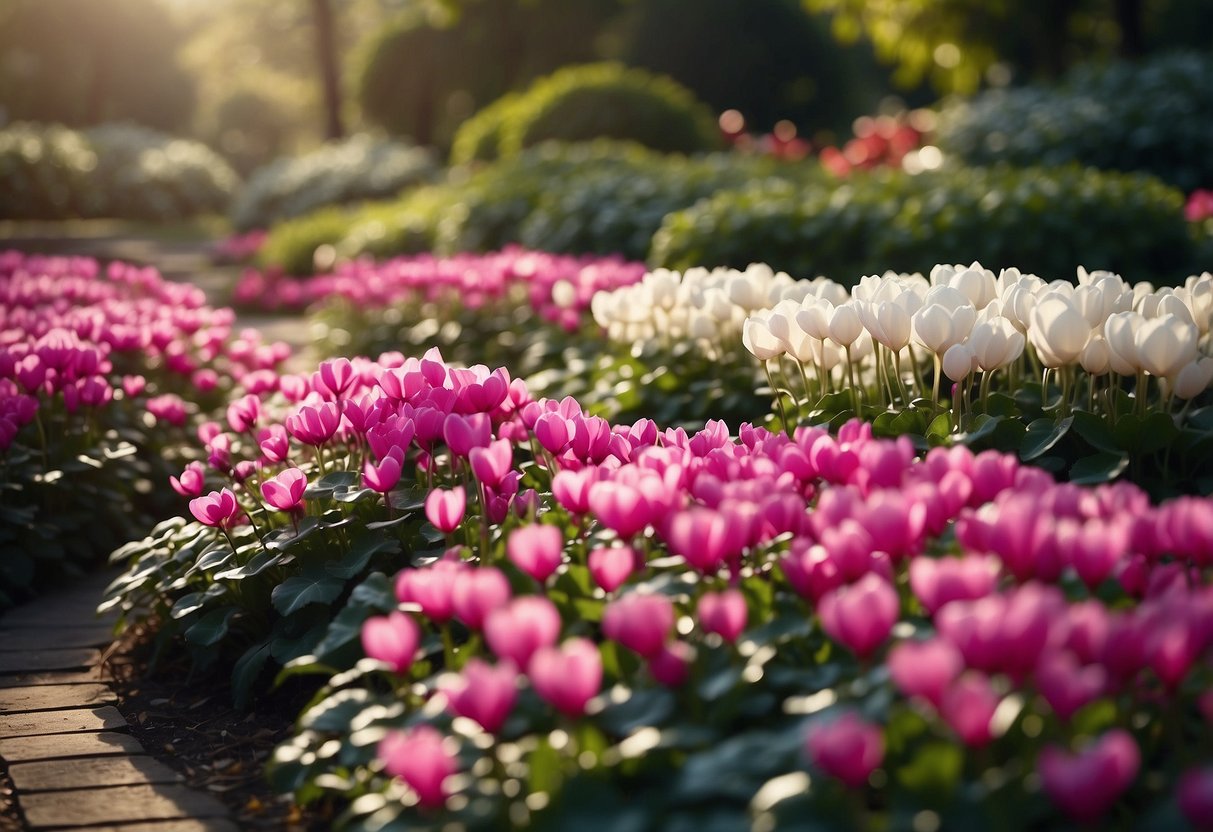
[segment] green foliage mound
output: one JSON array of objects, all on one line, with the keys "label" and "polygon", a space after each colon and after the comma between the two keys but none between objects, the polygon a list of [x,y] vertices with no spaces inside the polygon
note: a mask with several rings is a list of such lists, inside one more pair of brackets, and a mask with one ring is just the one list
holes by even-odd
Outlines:
[{"label": "green foliage mound", "polygon": [[31,219],[52,219],[101,217],[161,221],[223,211],[240,180],[223,159],[201,143],[176,138],[147,128],[124,124],[105,125],[86,131],[74,131],[58,125],[19,123],[0,131],[0,218]]},{"label": "green foliage mound", "polygon": [[230,219],[238,229],[264,227],[278,220],[301,215],[323,206],[391,196],[408,186],[416,184],[432,176],[436,170],[434,159],[427,150],[399,142],[359,134],[337,143],[333,143],[303,155],[282,157],[254,172],[232,206]]},{"label": "green foliage mound", "polygon": [[[456,135],[453,161],[457,163],[480,157],[509,157],[546,140],[585,141],[600,138],[626,139],[660,151],[690,153],[714,149],[721,143],[712,112],[683,87],[671,79],[611,62],[564,68],[535,82],[527,91],[482,120],[471,122],[471,137]],[[493,135],[498,136],[495,154],[489,147]]]},{"label": "green foliage mound", "polygon": [[744,189],[722,193],[667,217],[653,239],[650,264],[682,269],[700,265],[742,267],[758,260],[802,278],[823,274],[844,283],[887,270],[928,272],[935,261],[1011,262],[1037,274],[1071,274],[1076,262],[1159,283],[1171,283],[1198,269],[1195,246],[1182,217],[1183,195],[1152,177],[1101,172],[1077,167],[1017,169],[1004,167],[946,169],[915,176],[891,170],[858,173],[833,190],[798,188],[787,183],[767,181]]},{"label": "green foliage mound", "polygon": [[1018,165],[1051,165],[1075,162],[1108,170],[1148,172],[1186,191],[1213,185],[1213,156],[1207,150],[1213,130],[1213,55],[1182,53],[1152,58],[1139,64],[1119,63],[1102,68],[1090,64],[1075,68],[1058,87],[1033,86],[1003,91],[991,91],[943,112],[938,138],[941,148],[971,164],[984,165],[1002,161]]}]

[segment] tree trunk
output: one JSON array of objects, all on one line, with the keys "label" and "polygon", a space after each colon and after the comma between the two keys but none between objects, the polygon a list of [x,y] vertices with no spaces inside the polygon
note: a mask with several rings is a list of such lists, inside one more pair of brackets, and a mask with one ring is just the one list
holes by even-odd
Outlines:
[{"label": "tree trunk", "polygon": [[1143,18],[1144,14],[1143,0],[1115,0],[1115,13],[1121,36],[1119,50],[1121,57],[1130,58],[1137,58],[1143,56],[1145,52],[1145,44]]},{"label": "tree trunk", "polygon": [[313,18],[316,35],[316,55],[323,91],[325,115],[325,139],[339,139],[344,136],[341,94],[338,63],[336,51],[336,25],[330,0],[312,0]]}]

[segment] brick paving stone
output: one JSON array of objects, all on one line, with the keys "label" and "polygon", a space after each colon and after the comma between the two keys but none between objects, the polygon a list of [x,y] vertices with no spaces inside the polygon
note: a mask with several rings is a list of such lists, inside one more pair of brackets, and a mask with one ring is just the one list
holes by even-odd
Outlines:
[{"label": "brick paving stone", "polygon": [[96,664],[100,657],[99,651],[91,648],[70,648],[66,649],[54,649],[20,652],[12,652],[0,653],[0,674],[11,674],[55,670],[69,670],[86,668]]},{"label": "brick paving stone", "polygon": [[225,807],[212,797],[180,785],[138,785],[96,789],[87,789],[19,795],[19,802],[31,829],[70,828],[108,824],[114,825],[136,821],[154,821],[199,818],[221,818],[227,815]]},{"label": "brick paving stone", "polygon": [[0,652],[21,652],[36,650],[108,646],[113,640],[112,628],[105,624],[95,625],[75,626],[56,629],[11,627],[0,626]]},{"label": "brick paving stone", "polygon": [[118,710],[110,705],[97,708],[77,708],[8,715],[0,725],[0,738],[8,738],[85,731],[99,731],[128,726],[126,720]]},{"label": "brick paving stone", "polygon": [[150,783],[155,784],[177,783],[183,781],[181,775],[162,763],[148,756],[126,756],[25,762],[9,765],[9,774],[23,801],[25,794],[45,791],[104,787]]},{"label": "brick paving stone", "polygon": [[110,732],[84,732],[80,733],[42,735],[4,739],[0,739],[0,757],[11,764],[20,762],[38,760],[134,754],[142,753],[143,749],[139,742],[130,734]]},{"label": "brick paving stone", "polygon": [[0,675],[0,689],[49,685],[73,685],[105,683],[108,679],[108,675],[100,668],[94,667],[86,670],[74,671],[49,671],[30,673],[22,673],[11,675]]},{"label": "brick paving stone", "polygon": [[0,714],[17,713],[86,707],[94,707],[115,702],[117,698],[107,685],[94,683],[89,685],[44,685],[4,689],[0,689]]},{"label": "brick paving stone", "polygon": [[35,628],[62,629],[97,623],[112,625],[117,618],[116,611],[99,617],[96,613],[96,607],[100,600],[100,595],[94,598],[83,598],[57,603],[52,600],[40,600],[11,611],[0,618],[0,627],[30,629]]}]

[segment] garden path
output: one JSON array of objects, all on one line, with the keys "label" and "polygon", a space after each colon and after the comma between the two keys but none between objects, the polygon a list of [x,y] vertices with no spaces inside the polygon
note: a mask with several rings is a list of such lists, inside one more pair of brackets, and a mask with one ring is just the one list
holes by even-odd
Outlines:
[{"label": "garden path", "polygon": [[[94,613],[113,574],[107,571],[0,616],[0,768],[7,771],[10,809],[16,809],[22,830],[86,829],[94,832],[233,832],[237,829],[225,807],[211,795],[186,787],[180,774],[149,756],[138,740],[129,733],[127,720],[114,706],[117,700],[101,651],[112,642],[113,616],[99,617]],[[205,291],[211,306],[224,306],[240,267],[217,267],[211,263],[212,240],[193,237],[182,239],[102,225],[90,231],[35,228],[0,233],[0,247],[47,254],[87,256],[156,266],[166,278],[194,283]],[[241,314],[236,326],[258,328],[267,340],[285,340],[302,356],[310,334],[299,316]]]},{"label": "garden path", "polygon": [[233,832],[237,828],[228,818],[228,809],[211,795],[183,786],[181,775],[151,757],[128,731],[127,721],[118,710],[101,650],[111,643],[114,616],[97,616],[95,611],[113,572],[103,572],[0,616],[0,764],[4,765],[25,830],[87,829],[93,832]]}]

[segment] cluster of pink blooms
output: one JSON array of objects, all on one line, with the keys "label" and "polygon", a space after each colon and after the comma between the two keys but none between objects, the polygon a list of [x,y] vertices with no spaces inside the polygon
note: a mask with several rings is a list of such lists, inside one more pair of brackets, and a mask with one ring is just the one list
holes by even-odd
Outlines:
[{"label": "cluster of pink blooms", "polygon": [[1186,221],[1193,223],[1197,223],[1213,218],[1213,189],[1197,189],[1188,196],[1184,210]]},{"label": "cluster of pink blooms", "polygon": [[236,303],[277,307],[302,308],[331,297],[343,298],[360,308],[379,308],[407,302],[458,301],[463,308],[473,309],[521,294],[538,315],[571,331],[578,328],[594,294],[601,290],[611,290],[640,281],[645,272],[645,265],[613,256],[607,257],[560,255],[509,247],[498,252],[486,254],[462,254],[444,258],[429,254],[395,258],[379,263],[363,259],[340,264],[333,273],[309,278],[294,278],[248,270],[235,290]]},{"label": "cluster of pink blooms", "polygon": [[157,419],[180,425],[186,418],[186,403],[179,395],[157,388],[176,375],[182,388],[200,392],[214,389],[229,378],[266,386],[278,377],[274,369],[290,352],[286,344],[262,345],[259,334],[251,330],[232,338],[232,310],[208,308],[203,293],[195,287],[165,281],[156,270],[117,262],[104,267],[91,258],[42,257],[9,251],[0,253],[0,451],[9,447],[22,427],[34,420],[42,407],[61,407],[66,414],[108,406],[119,389],[126,399],[146,396],[145,409]]},{"label": "cluster of pink blooms", "polygon": [[844,178],[855,170],[865,170],[880,167],[900,167],[907,154],[921,147],[929,124],[933,122],[933,116],[926,111],[916,111],[901,118],[891,116],[865,117],[858,119],[854,126],[854,137],[840,148],[831,146],[823,147],[820,152],[820,161],[827,171],[840,178]]},{"label": "cluster of pink blooms", "polygon": [[222,239],[215,245],[213,256],[216,261],[222,263],[243,263],[249,261],[256,256],[265,243],[268,237],[268,232],[263,229],[256,229],[241,233],[232,234]]},{"label": "cluster of pink blooms", "polygon": [[[453,620],[480,636],[496,661],[473,657],[438,685],[449,710],[496,734],[509,718],[523,683],[567,718],[594,713],[603,683],[604,665],[582,622],[565,622],[545,591],[571,561],[584,562],[605,603],[600,635],[639,656],[653,681],[670,687],[685,683],[698,651],[738,640],[756,621],[737,585],[754,574],[797,595],[834,644],[866,662],[885,661],[895,687],[942,730],[974,749],[991,743],[1006,726],[995,712],[1036,695],[1063,724],[1087,703],[1125,693],[1162,702],[1175,701],[1195,668],[1208,666],[1213,639],[1213,501],[1186,497],[1155,507],[1129,483],[1083,490],[996,452],[936,448],[918,461],[908,440],[874,440],[869,425],[851,422],[835,436],[816,428],[798,428],[792,437],[744,424],[735,439],[720,422],[692,435],[643,420],[623,427],[584,413],[575,401],[533,400],[523,383],[501,370],[451,368],[432,350],[425,358],[335,359],[309,378],[284,379],[279,388],[296,403],[281,424],[269,423],[254,396],[233,403],[226,415],[232,432],[256,440],[257,459],[231,465],[234,436],[215,424],[205,431],[212,466],[261,474],[261,494],[222,490],[205,495],[201,471],[178,489],[195,497],[190,509],[202,524],[229,527],[257,505],[290,513],[306,508],[306,476],[289,458],[307,445],[322,463],[326,447],[360,460],[364,487],[387,494],[409,466],[436,483],[425,502],[425,517],[453,543],[483,523],[500,527],[505,560],[534,581],[535,592],[516,595],[487,548],[477,560],[457,545],[434,564],[401,572],[395,593],[408,610],[367,620],[361,636],[366,654],[405,675],[418,657],[424,627],[443,629]],[[1078,752],[1051,745],[1041,751],[1037,765],[1044,789],[1063,810],[1084,821],[1098,818],[1137,777],[1141,753],[1132,734],[1117,728]],[[392,734],[379,749],[387,771],[406,780],[423,805],[438,806],[448,796],[447,777],[457,769],[454,740],[427,726]],[[861,786],[884,759],[883,729],[849,713],[809,732],[805,751],[815,766],[853,786]],[[689,601],[646,592],[628,584],[670,568],[704,577]],[[1184,778],[1181,804],[1207,823],[1209,772],[1195,770]],[[551,502],[520,485],[525,458],[534,458],[551,476]],[[931,622],[929,638],[893,634],[901,620]],[[567,539],[552,517],[581,531]],[[675,626],[686,615],[694,627]]]}]

